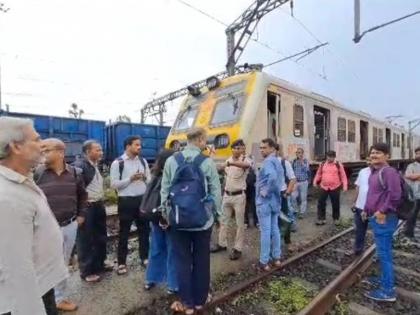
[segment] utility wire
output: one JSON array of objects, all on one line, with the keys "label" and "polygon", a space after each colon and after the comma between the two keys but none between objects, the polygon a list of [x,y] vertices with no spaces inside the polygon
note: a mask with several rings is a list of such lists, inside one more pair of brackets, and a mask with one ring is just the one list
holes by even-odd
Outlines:
[{"label": "utility wire", "polygon": [[293,58],[299,56],[301,56],[295,61],[298,61],[303,58],[311,54],[318,49],[329,44],[328,42],[325,42],[311,48],[309,48],[307,49],[294,54],[275,61],[265,65],[263,66],[266,68],[271,66],[282,62]]}]

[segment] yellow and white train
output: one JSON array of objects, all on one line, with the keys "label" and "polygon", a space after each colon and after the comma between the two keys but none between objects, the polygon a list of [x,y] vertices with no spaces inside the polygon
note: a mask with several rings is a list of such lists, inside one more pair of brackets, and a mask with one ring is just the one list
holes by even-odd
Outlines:
[{"label": "yellow and white train", "polygon": [[230,143],[239,138],[243,139],[247,146],[248,153],[253,155],[257,162],[261,160],[258,148],[261,139],[270,137],[282,144],[285,155],[289,158],[294,158],[296,149],[302,147],[312,164],[317,164],[325,158],[326,151],[334,149],[337,153],[337,159],[348,166],[362,162],[366,157],[370,146],[377,142],[387,142],[392,149],[391,158],[396,162],[402,162],[409,158],[409,151],[420,145],[420,137],[416,135],[412,136],[412,143],[409,147],[408,132],[404,129],[372,117],[368,114],[348,109],[329,98],[303,89],[293,84],[257,70],[229,77],[219,82],[214,77],[211,88],[206,87],[193,91],[183,102],[179,113],[167,139],[166,147],[176,149],[186,144],[186,132],[193,127],[203,127],[208,131],[209,141],[214,147],[216,161],[223,161],[231,155]]}]

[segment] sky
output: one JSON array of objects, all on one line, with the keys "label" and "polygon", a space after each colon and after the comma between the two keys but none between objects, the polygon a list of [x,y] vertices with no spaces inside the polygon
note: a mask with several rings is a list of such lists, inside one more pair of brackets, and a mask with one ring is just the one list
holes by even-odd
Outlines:
[{"label": "sky", "polygon": [[[223,70],[226,63],[226,48],[225,27],[184,4],[190,4],[229,25],[251,4],[253,0],[156,0],[152,1],[116,0],[0,0],[10,10],[6,13],[0,12],[0,56],[2,104],[9,104],[11,111],[67,116],[71,102],[84,109],[86,119],[115,120],[118,115],[128,115],[136,123],[140,118],[140,108],[155,96],[160,96]],[[405,115],[394,122],[405,124],[410,119],[420,116],[420,40],[420,14],[367,35],[357,45],[353,41],[353,0],[294,0],[294,18],[287,4],[265,16],[253,36],[269,48],[251,40],[238,63],[268,63],[316,45],[320,42],[329,42],[328,46],[299,61],[290,60],[265,69],[265,71],[305,88],[327,96],[352,109],[367,112],[379,118],[389,115]],[[362,0],[361,30],[369,28],[420,9],[419,0]],[[173,122],[180,102],[168,103],[169,110],[165,118],[167,124]],[[151,117],[148,122],[157,123]]]}]

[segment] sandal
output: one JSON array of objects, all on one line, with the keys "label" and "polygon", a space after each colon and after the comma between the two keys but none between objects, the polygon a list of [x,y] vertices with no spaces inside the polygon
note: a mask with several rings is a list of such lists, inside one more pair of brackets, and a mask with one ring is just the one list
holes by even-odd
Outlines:
[{"label": "sandal", "polygon": [[174,313],[183,313],[187,315],[192,315],[195,313],[195,309],[187,308],[179,301],[174,301],[176,302],[173,302],[170,308]]},{"label": "sandal", "polygon": [[263,272],[267,272],[271,271],[271,269],[270,265],[266,264],[258,263],[257,268],[258,270]]},{"label": "sandal", "polygon": [[127,269],[126,265],[119,265],[117,270],[117,274],[119,275],[123,275],[127,273],[128,272]]},{"label": "sandal", "polygon": [[95,274],[91,275],[89,275],[83,278],[83,280],[89,283],[94,283],[99,281],[100,280],[100,276]]},{"label": "sandal", "polygon": [[144,289],[147,291],[148,291],[155,287],[155,283],[147,283],[144,285]]},{"label": "sandal", "polygon": [[279,267],[283,264],[282,263],[280,259],[275,259],[277,260],[274,260],[273,264],[275,267]]}]

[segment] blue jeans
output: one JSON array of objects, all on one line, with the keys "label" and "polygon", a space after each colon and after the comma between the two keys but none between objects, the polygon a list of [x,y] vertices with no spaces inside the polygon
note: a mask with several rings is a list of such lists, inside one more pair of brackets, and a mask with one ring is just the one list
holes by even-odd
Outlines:
[{"label": "blue jeans", "polygon": [[208,297],[210,286],[210,250],[211,228],[203,231],[193,231],[171,230],[170,232],[174,255],[179,289],[178,294],[182,302],[186,307],[191,308],[204,305]]},{"label": "blue jeans", "polygon": [[257,213],[259,221],[261,237],[260,238],[260,264],[267,264],[270,260],[270,258],[275,259],[279,259],[281,255],[281,239],[278,221],[280,205],[274,205],[270,203],[264,203],[260,204],[257,204]]},{"label": "blue jeans", "polygon": [[386,222],[383,224],[378,224],[375,217],[370,217],[369,222],[374,234],[375,241],[376,247],[376,252],[380,263],[381,271],[380,280],[381,278],[381,288],[386,294],[390,295],[394,295],[395,293],[394,287],[395,283],[392,250],[393,239],[393,235],[396,230],[398,223],[398,217],[394,214],[388,214],[386,217]]},{"label": "blue jeans", "polygon": [[[309,185],[308,181],[303,181],[301,182],[297,181],[295,190],[292,195],[294,197],[292,198],[294,210],[300,210],[299,212],[301,214],[305,214],[307,210],[307,203],[308,185]],[[300,202],[300,209],[299,208],[299,200]]]},{"label": "blue jeans", "polygon": [[178,291],[178,285],[175,266],[174,262],[172,241],[168,233],[160,228],[157,224],[152,224],[151,235],[151,247],[149,253],[149,261],[146,272],[146,283],[150,284],[154,284],[167,282],[167,288],[174,291]]},{"label": "blue jeans", "polygon": [[368,226],[368,220],[364,221],[363,221],[361,216],[362,210],[360,209],[356,209],[356,211],[354,214],[355,232],[356,234],[354,246],[354,251],[356,254],[361,253],[364,249],[365,242],[365,238]]}]

